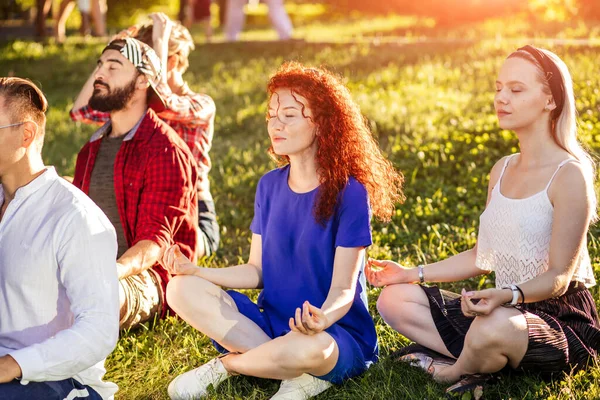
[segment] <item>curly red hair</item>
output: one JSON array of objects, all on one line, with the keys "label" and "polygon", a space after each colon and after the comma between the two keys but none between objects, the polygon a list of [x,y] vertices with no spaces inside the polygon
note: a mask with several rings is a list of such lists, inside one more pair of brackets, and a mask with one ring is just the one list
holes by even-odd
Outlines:
[{"label": "curly red hair", "polygon": [[[305,98],[312,113],[312,120],[317,128],[317,152],[316,159],[320,184],[320,190],[316,201],[314,213],[317,221],[323,223],[333,216],[340,192],[347,185],[350,175],[364,185],[367,191],[373,215],[383,221],[389,221],[393,214],[395,204],[404,200],[402,189],[404,178],[382,154],[359,107],[353,100],[349,91],[341,81],[329,71],[319,68],[308,68],[297,62],[285,62],[271,78],[266,89],[270,98],[278,89],[287,89]],[[270,146],[269,153],[280,167],[289,163],[289,157],[276,155]]]}]

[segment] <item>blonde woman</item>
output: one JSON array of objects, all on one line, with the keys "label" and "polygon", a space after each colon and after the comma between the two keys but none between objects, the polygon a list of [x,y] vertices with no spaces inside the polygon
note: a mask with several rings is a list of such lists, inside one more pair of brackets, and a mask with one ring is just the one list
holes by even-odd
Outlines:
[{"label": "blonde woman", "polygon": [[[472,386],[476,374],[497,372],[507,366],[515,369],[550,373],[584,367],[600,348],[600,327],[594,299],[588,290],[595,282],[586,245],[587,231],[596,214],[596,199],[593,188],[594,166],[589,156],[576,141],[576,111],[571,78],[565,63],[551,52],[527,45],[510,54],[502,66],[496,82],[495,107],[501,128],[513,130],[518,136],[521,152],[504,157],[491,170],[486,208],[480,218],[478,241],[474,248],[440,262],[408,269],[390,261],[372,261],[366,270],[368,280],[375,286],[385,286],[378,301],[378,310],[391,327],[428,349],[402,357],[429,372],[436,381],[453,383],[468,375],[448,390],[459,391]],[[434,287],[420,286],[412,283],[459,281],[495,270],[496,288],[454,294]],[[448,357],[438,357],[427,348]]]}]

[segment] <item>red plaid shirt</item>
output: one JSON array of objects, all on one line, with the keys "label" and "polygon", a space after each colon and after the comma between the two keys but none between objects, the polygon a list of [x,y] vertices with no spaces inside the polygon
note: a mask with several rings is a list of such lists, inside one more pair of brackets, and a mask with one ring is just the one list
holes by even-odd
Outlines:
[{"label": "red plaid shirt", "polygon": [[[195,262],[196,257],[198,218],[196,182],[198,178],[196,166],[188,148],[172,129],[157,117],[153,110],[149,110],[138,124],[125,138],[116,156],[114,167],[114,187],[119,214],[128,247],[131,247],[141,240],[150,240],[162,246],[166,246],[177,243],[185,255]],[[90,180],[101,142],[101,138],[111,130],[109,122],[94,134],[89,142],[84,145],[77,157],[73,184],[89,195]],[[161,265],[157,264],[153,268],[161,276],[164,289],[171,276]]]},{"label": "red plaid shirt", "polygon": [[[166,102],[166,109],[158,114],[160,118],[169,124],[188,146],[198,165],[199,174],[198,187],[198,192],[201,199],[211,199],[208,177],[208,173],[211,167],[211,161],[209,155],[214,133],[214,120],[216,109],[214,101],[208,95],[195,93],[190,90],[186,83],[183,88],[181,96],[173,93],[167,84],[162,83],[156,88]],[[105,124],[111,118],[109,113],[97,111],[86,105],[82,108],[77,110],[71,110],[70,115],[72,120],[87,123]]]}]

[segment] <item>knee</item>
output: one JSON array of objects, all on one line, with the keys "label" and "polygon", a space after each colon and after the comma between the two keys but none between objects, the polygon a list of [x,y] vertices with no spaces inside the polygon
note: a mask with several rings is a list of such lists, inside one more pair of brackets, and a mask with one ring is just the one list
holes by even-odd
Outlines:
[{"label": "knee", "polygon": [[391,285],[393,286],[388,286],[382,289],[376,303],[377,308],[378,312],[382,317],[386,322],[391,314],[392,314],[392,310],[396,309],[398,304],[396,296],[396,285]]},{"label": "knee", "polygon": [[473,321],[465,339],[465,345],[466,345],[475,350],[483,350],[491,348],[496,348],[500,346],[506,341],[510,341],[511,332],[506,328],[509,328],[509,320],[502,315],[498,315],[501,313],[492,312],[490,315],[477,317],[475,321]]},{"label": "knee", "polygon": [[205,292],[201,289],[209,283],[201,278],[190,275],[179,275],[173,277],[169,282],[166,289],[166,296],[168,305],[178,313],[183,308],[190,302],[190,296],[198,296]]},{"label": "knee", "polygon": [[167,302],[171,308],[172,308],[176,311],[183,302],[183,298],[185,294],[186,281],[188,277],[184,276],[174,276],[168,283],[166,289],[166,296]]},{"label": "knee", "polygon": [[287,345],[282,347],[275,353],[275,357],[278,364],[285,367],[296,368],[308,371],[319,367],[334,351],[336,347],[335,340],[329,335],[323,332],[319,334],[310,336],[294,332],[288,333],[293,340],[288,341]]},{"label": "knee", "polygon": [[410,290],[409,285],[403,284],[398,284],[396,285],[391,285],[384,288],[381,292],[377,302],[377,310],[387,324],[391,324],[396,322],[400,319],[402,319],[403,306],[405,301],[404,296],[405,298],[406,291]]}]

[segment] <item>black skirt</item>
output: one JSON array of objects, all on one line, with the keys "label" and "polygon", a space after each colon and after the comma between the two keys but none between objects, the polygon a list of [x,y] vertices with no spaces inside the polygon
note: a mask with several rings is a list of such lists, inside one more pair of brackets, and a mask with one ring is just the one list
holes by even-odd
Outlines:
[{"label": "black skirt", "polygon": [[[517,369],[545,374],[583,368],[600,352],[600,328],[597,311],[593,297],[582,282],[571,282],[567,292],[560,297],[533,303],[527,303],[515,308],[522,312],[527,321],[529,340],[528,347],[524,357]],[[463,316],[461,309],[461,295],[433,287],[421,286],[428,298],[433,319],[440,335],[450,353],[458,357],[462,351],[466,334],[474,319]]]}]

